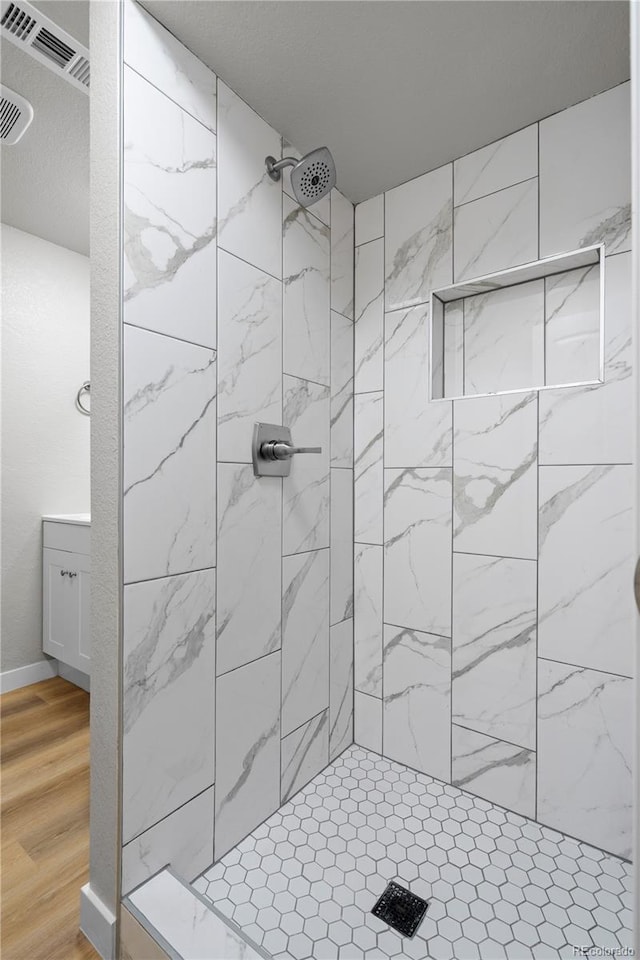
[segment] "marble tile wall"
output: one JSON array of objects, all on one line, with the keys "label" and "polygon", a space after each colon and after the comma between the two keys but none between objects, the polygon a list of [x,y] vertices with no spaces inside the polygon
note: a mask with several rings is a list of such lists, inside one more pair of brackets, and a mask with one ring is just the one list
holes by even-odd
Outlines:
[{"label": "marble tile wall", "polygon": [[[171,861],[187,880],[225,853],[355,739],[364,746],[624,856],[630,848],[631,599],[629,593],[632,488],[628,83],[365,202],[355,209],[338,191],[307,211],[296,206],[286,174],[280,186],[265,176],[263,159],[296,150],[138,5],[127,0],[125,16],[124,145],[124,759],[123,850],[125,890]],[[606,245],[605,383],[592,386],[428,403],[428,297],[432,288],[602,240]],[[480,385],[500,367],[500,349],[539,376],[569,376],[581,359],[565,347],[574,313],[564,319],[565,290],[559,280],[543,290],[557,323],[545,331],[563,347],[550,358],[502,340],[491,354],[480,344],[469,360]],[[254,480],[249,439],[256,419],[288,424],[299,442],[322,445],[323,454],[295,462],[289,479]],[[454,383],[462,376],[454,349],[444,356],[443,378]],[[457,317],[444,317],[455,339]]]},{"label": "marble tile wall", "polygon": [[[124,144],[124,545],[123,888],[125,893],[168,862],[188,881],[225,853],[353,742],[353,632],[354,208],[338,190],[306,211],[295,203],[287,175],[277,184],[266,175],[264,157],[297,151],[139,5],[127,0],[125,9]],[[250,443],[255,420],[289,425],[297,443],[322,446],[322,455],[296,459],[289,478],[253,478]],[[382,239],[371,280],[378,282],[375,335],[367,345],[371,360],[358,376],[382,378]],[[377,487],[365,480],[363,518],[371,523]]]},{"label": "marble tile wall", "polygon": [[[630,183],[629,84],[623,84],[355,207],[355,607],[354,640],[355,740],[362,745],[616,854],[628,857],[631,843],[632,614],[632,373],[630,349]],[[468,342],[464,371],[457,346],[461,319],[454,306],[444,316],[445,351],[442,368],[446,394],[459,395],[464,373],[479,391],[498,378],[501,391],[524,386],[529,392],[428,403],[428,314],[431,289],[598,242],[605,243],[605,381],[601,384],[539,391],[534,388],[555,378],[571,382],[577,369],[597,363],[593,336],[578,353],[572,346],[595,278],[588,270],[523,286],[517,303],[497,304],[503,336]],[[514,309],[531,320],[526,336],[516,336]],[[488,306],[477,296],[476,313]],[[539,349],[545,332],[549,351]]]}]

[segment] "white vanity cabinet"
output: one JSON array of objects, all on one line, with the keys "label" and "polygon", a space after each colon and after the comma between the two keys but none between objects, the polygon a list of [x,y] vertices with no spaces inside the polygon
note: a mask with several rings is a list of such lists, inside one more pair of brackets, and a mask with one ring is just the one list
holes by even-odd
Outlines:
[{"label": "white vanity cabinet", "polygon": [[91,650],[89,626],[90,579],[90,518],[86,515],[43,516],[43,652],[90,676],[90,658]]}]

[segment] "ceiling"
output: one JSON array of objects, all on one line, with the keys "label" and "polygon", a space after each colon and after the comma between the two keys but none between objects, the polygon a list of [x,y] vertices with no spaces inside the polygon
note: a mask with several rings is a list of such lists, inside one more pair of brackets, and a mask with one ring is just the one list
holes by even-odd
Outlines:
[{"label": "ceiling", "polygon": [[[84,93],[3,38],[0,42],[0,75],[3,83],[27,98],[34,108],[34,118],[23,138],[14,146],[2,147],[1,212],[3,222],[85,255],[89,253],[89,97]],[[83,0],[35,0],[34,5],[84,45],[89,46],[89,2]]]},{"label": "ceiling", "polygon": [[590,0],[391,0],[232,0],[142,0],[145,7],[303,153],[326,143],[337,161],[338,185],[351,200],[358,202],[471,151],[528,124],[615,85],[629,78],[629,10],[627,2]]},{"label": "ceiling", "polygon": [[[145,6],[302,152],[326,143],[336,157],[339,187],[356,203],[629,78],[628,3],[616,0],[325,0],[145,0]],[[1,80],[31,101],[36,117],[21,143],[2,151],[2,221],[84,254],[89,248],[89,97],[3,39]],[[35,0],[35,5],[78,40],[88,46],[89,0]]]}]

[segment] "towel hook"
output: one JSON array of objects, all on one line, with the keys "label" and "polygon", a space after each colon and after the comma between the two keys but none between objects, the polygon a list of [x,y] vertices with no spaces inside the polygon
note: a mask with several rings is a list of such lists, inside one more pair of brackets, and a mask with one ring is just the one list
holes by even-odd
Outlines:
[{"label": "towel hook", "polygon": [[77,393],[75,401],[76,408],[85,416],[90,416],[90,409],[83,405],[82,400],[84,395],[90,396],[90,381],[85,381],[80,388]]}]

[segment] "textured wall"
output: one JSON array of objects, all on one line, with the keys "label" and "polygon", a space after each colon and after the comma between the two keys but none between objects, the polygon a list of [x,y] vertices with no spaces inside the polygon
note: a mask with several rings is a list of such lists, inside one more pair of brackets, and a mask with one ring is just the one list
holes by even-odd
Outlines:
[{"label": "textured wall", "polygon": [[121,329],[120,260],[122,226],[120,212],[121,139],[120,78],[122,63],[121,36],[121,4],[115,1],[92,5],[90,16],[93,86],[91,106],[91,379],[92,383],[91,448],[91,558],[92,562],[91,625],[92,649],[91,672],[91,760],[90,888],[115,915],[119,898],[120,848],[120,805],[119,666],[121,635],[120,503],[121,497]]},{"label": "textured wall", "polygon": [[[633,276],[632,316],[637,322],[640,317],[640,274],[638,252],[640,248],[640,218],[637,213],[640,208],[640,98],[636,82],[631,98],[632,162],[632,208],[635,213],[632,219],[632,249],[635,253]],[[635,623],[636,639],[635,678],[635,784],[634,799],[636,811],[640,800],[640,780],[638,774],[640,770],[640,676],[640,643],[640,621],[636,615]],[[635,4],[630,11],[632,75],[637,78],[640,68],[640,11]],[[636,831],[633,853],[634,869],[634,902],[636,918],[640,916],[640,831]],[[635,441],[636,460],[640,442],[640,398],[636,387],[635,396]],[[635,555],[640,558],[640,518],[638,514],[636,493],[635,538]],[[636,370],[640,359],[640,338],[636,335],[632,337],[633,361]],[[636,952],[640,951],[640,924],[635,920],[634,943]]]},{"label": "textured wall", "polygon": [[[632,618],[632,370],[630,350],[630,233],[629,84],[624,84],[357,206],[356,211],[355,409],[355,735],[359,743],[615,853],[629,855],[631,842]],[[427,403],[428,300],[431,289],[598,242],[606,243],[605,382],[601,385]],[[566,283],[562,304],[568,314],[579,307],[582,282]],[[501,343],[487,345],[479,356],[494,361]]]},{"label": "textured wall", "polygon": [[75,393],[89,376],[89,265],[88,258],[4,224],[2,228],[3,316],[2,396],[3,469],[2,486],[3,517],[2,528],[2,671],[23,667],[45,659],[42,648],[42,514],[89,511],[89,420],[75,410]]},{"label": "textured wall", "polygon": [[[123,885],[125,892],[168,861],[189,880],[228,850],[352,741],[353,206],[337,191],[307,211],[295,205],[286,176],[276,184],[265,174],[264,157],[281,155],[282,138],[168,32],[131,2],[125,9],[124,142],[124,456]],[[289,479],[254,479],[251,464],[251,435],[256,420],[290,425],[295,442],[322,446],[322,455],[295,459]]]}]

